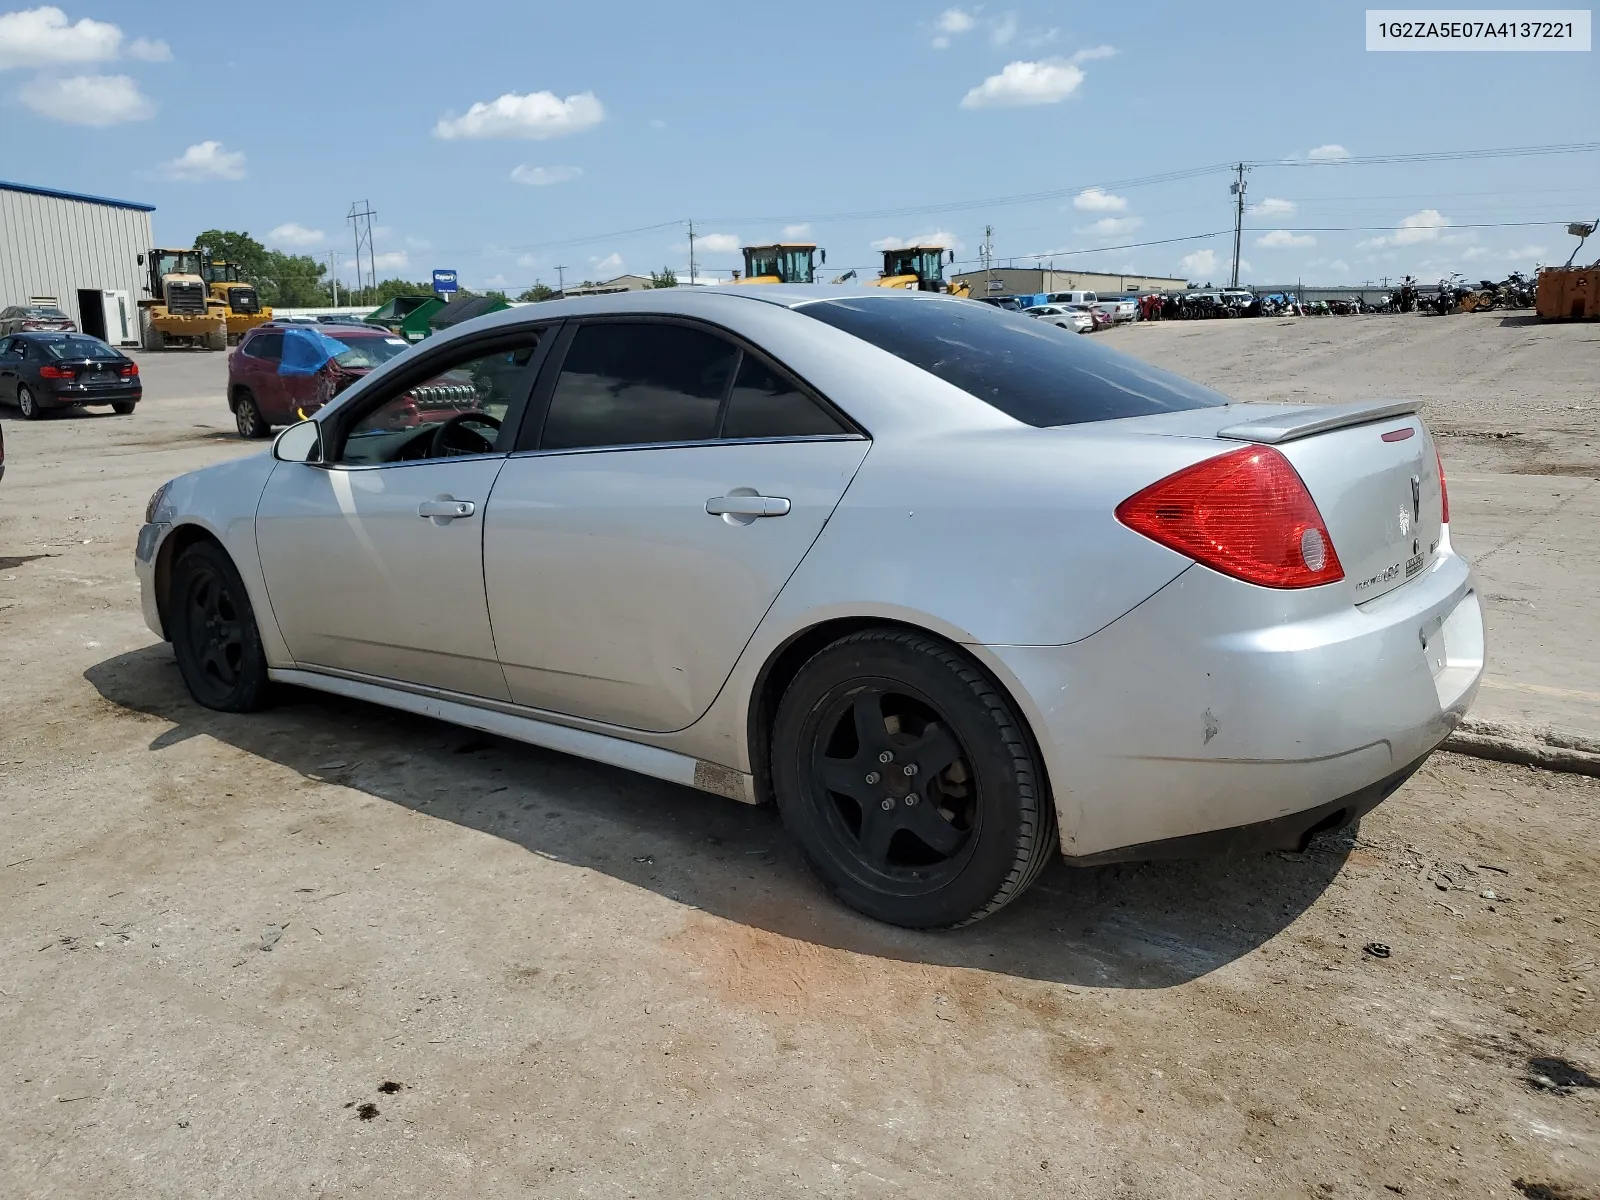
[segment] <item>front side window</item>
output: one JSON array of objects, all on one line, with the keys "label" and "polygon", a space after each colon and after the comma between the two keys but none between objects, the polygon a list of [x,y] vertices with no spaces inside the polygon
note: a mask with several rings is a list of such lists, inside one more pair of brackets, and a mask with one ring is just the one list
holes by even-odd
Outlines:
[{"label": "front side window", "polygon": [[532,367],[540,335],[532,332],[516,344],[460,360],[420,382],[381,391],[375,405],[353,424],[336,461],[356,466],[495,452],[499,439],[499,430],[512,406],[523,399],[532,385]]},{"label": "front side window", "polygon": [[579,327],[568,350],[551,399],[540,443],[542,450],[713,440],[717,435],[722,400],[739,353],[735,346],[707,331],[665,323],[592,323]]},{"label": "front side window", "polygon": [[795,310],[861,339],[936,376],[1027,425],[1046,427],[1216,406],[1229,403],[1224,395],[1046,322],[961,300],[890,295],[809,302]]}]

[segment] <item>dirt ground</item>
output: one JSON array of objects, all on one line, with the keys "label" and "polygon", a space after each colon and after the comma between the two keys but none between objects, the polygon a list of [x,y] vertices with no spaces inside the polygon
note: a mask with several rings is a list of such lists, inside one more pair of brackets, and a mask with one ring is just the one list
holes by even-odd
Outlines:
[{"label": "dirt ground", "polygon": [[[139,616],[130,552],[146,496],[171,474],[242,452],[220,397],[220,355],[144,356],[147,402],[132,418],[84,415],[26,424],[2,410],[9,466],[0,487],[0,1119],[0,1195],[24,1197],[685,1196],[1416,1197],[1600,1197],[1600,877],[1600,781],[1442,754],[1357,828],[1296,854],[1049,872],[1024,900],[966,931],[924,936],[875,925],[836,907],[809,878],[771,812],[362,704],[296,693],[265,715],[232,718],[196,707]],[[1222,323],[1115,331],[1115,343],[1249,397],[1348,398],[1352,386],[1435,392],[1452,428],[1524,435],[1447,444],[1486,499],[1457,516],[1461,541],[1490,536],[1507,518],[1492,481],[1521,472],[1542,486],[1591,484],[1596,327],[1502,327],[1489,317]],[[1497,336],[1521,365],[1496,384],[1462,372],[1499,370],[1480,343]],[[1556,610],[1570,646],[1595,640],[1572,609]],[[1594,554],[1575,526],[1568,549]]]}]

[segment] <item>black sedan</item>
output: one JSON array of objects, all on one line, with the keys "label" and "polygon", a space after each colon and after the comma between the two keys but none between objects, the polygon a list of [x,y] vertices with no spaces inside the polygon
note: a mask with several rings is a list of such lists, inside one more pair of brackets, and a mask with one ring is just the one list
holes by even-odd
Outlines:
[{"label": "black sedan", "polygon": [[85,405],[109,405],[117,414],[131,414],[143,395],[138,363],[99,339],[79,333],[32,332],[0,337],[0,403],[16,405],[27,419],[38,419],[49,409]]}]

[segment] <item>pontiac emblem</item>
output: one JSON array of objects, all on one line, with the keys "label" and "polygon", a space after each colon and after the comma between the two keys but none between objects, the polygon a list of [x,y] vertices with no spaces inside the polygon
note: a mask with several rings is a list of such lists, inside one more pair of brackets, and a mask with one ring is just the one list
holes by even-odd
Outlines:
[{"label": "pontiac emblem", "polygon": [[1411,516],[1402,508],[1398,513],[1400,533],[1402,537],[1408,536],[1411,523]]}]

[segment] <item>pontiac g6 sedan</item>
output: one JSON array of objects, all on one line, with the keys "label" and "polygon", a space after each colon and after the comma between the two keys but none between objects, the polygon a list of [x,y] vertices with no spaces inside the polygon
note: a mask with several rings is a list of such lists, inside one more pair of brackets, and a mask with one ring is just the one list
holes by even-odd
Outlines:
[{"label": "pontiac g6 sedan", "polygon": [[1484,632],[1473,572],[1451,546],[1444,480],[1429,432],[1410,402],[1382,401],[1323,408],[1243,404],[1046,323],[954,297],[873,289],[773,287],[658,290],[545,303],[482,317],[384,363],[263,453],[181,476],[153,495],[136,554],[145,612],[199,703],[231,713],[260,708],[277,682],[367,700],[624,767],[749,802],[773,800],[822,881],[846,903],[884,921],[919,927],[957,926],[1016,899],[1057,851],[1076,865],[1304,844],[1390,796],[1462,719],[1483,671]]}]

